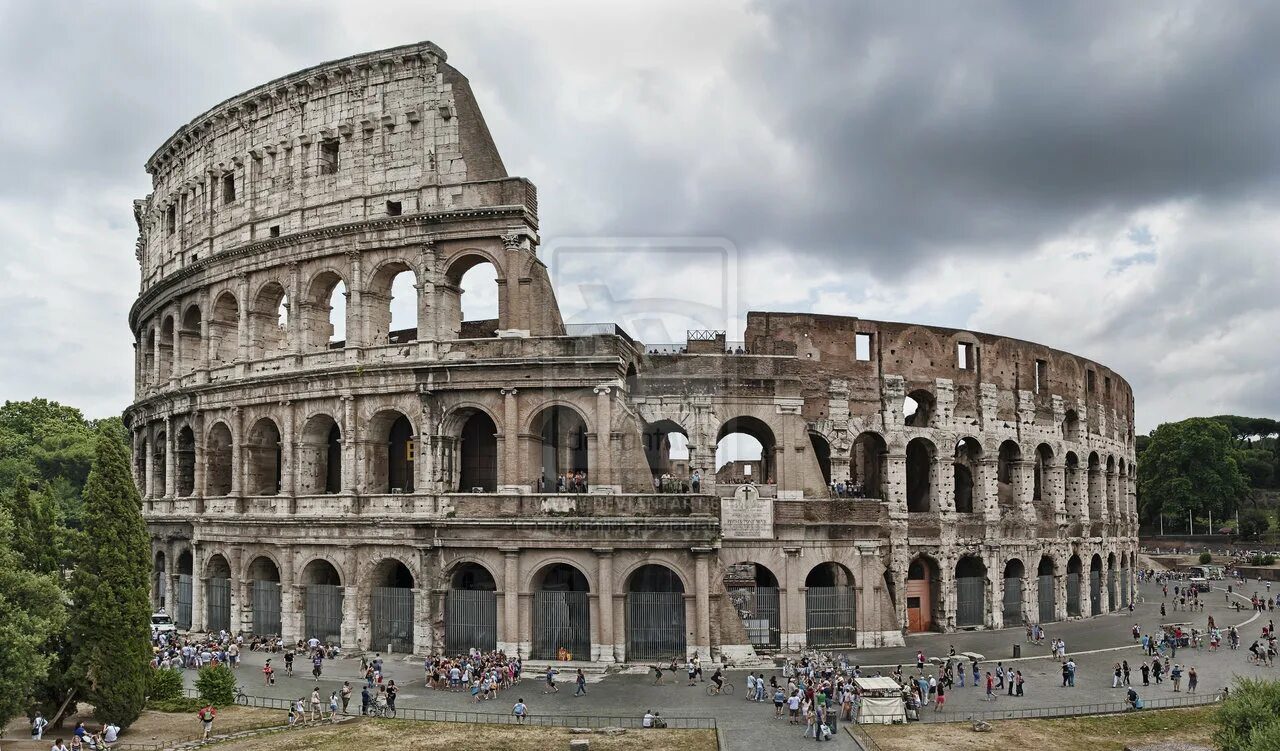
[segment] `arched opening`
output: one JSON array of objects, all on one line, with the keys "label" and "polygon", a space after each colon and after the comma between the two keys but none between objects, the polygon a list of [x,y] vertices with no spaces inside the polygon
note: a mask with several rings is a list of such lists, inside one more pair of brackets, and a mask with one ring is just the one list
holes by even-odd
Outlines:
[{"label": "arched opening", "polygon": [[206,468],[205,473],[205,495],[211,497],[225,496],[230,494],[232,487],[232,436],[226,423],[219,422],[210,427],[205,449]]},{"label": "arched opening", "polygon": [[649,563],[637,569],[628,577],[626,588],[626,611],[627,659],[631,661],[646,660],[665,661],[674,658],[683,660],[686,654],[684,586],[678,575],[668,567]]},{"label": "arched opening", "polygon": [[444,275],[447,283],[441,289],[442,320],[448,322],[449,332],[457,339],[494,338],[500,325],[500,299],[497,268],[483,256],[471,253],[454,260]]},{"label": "arched opening", "polygon": [[1082,562],[1078,555],[1072,555],[1068,562],[1067,571],[1067,616],[1072,617],[1078,617],[1082,615],[1081,591],[1082,585]]},{"label": "arched opening", "polygon": [[1047,500],[1048,473],[1053,461],[1053,454],[1051,449],[1046,443],[1037,445],[1033,481],[1033,502],[1041,503]]},{"label": "arched opening", "polygon": [[246,491],[249,495],[271,496],[280,493],[282,472],[282,457],[281,434],[275,422],[269,418],[260,418],[251,429],[244,449],[248,468],[246,475],[247,486]]},{"label": "arched opening", "polygon": [[395,410],[385,410],[376,414],[369,424],[369,477],[367,485],[372,493],[410,493],[414,491],[414,471],[416,455],[415,429],[407,416]]},{"label": "arched opening", "polygon": [[269,282],[260,289],[250,309],[249,321],[250,331],[249,342],[251,359],[266,359],[289,354],[288,329],[289,303],[283,286],[276,282]]},{"label": "arched opening", "polygon": [[821,473],[824,485],[830,485],[832,481],[831,466],[831,450],[830,445],[826,438],[820,434],[810,431],[809,434],[810,443],[816,460]]},{"label": "arched opening", "polygon": [[466,420],[463,425],[460,438],[459,455],[460,466],[458,490],[464,492],[495,492],[497,488],[498,464],[497,434],[498,429],[493,419],[482,410],[475,410]]},{"label": "arched opening", "polygon": [[142,367],[143,371],[140,379],[142,383],[151,386],[157,385],[157,380],[155,370],[155,360],[157,333],[154,327],[147,329],[142,355]]},{"label": "arched opening", "polygon": [[1003,590],[1002,615],[1005,627],[1010,627],[1025,621],[1022,611],[1022,602],[1024,591],[1025,566],[1020,559],[1010,559],[1006,564],[1003,575],[1004,583]]},{"label": "arched opening", "polygon": [[408,567],[401,561],[394,559],[385,559],[375,567],[372,576],[370,619],[372,650],[412,654],[414,645],[414,578]]},{"label": "arched opening", "polygon": [[667,493],[681,491],[691,480],[688,458],[687,435],[683,427],[670,420],[660,420],[652,423],[645,423],[642,437],[646,460],[649,467],[656,491]]},{"label": "arched opening", "polygon": [[371,279],[366,295],[367,323],[371,345],[403,344],[417,339],[418,302],[415,273],[408,264],[396,261],[380,266]]},{"label": "arched opening", "polygon": [[158,351],[159,361],[159,373],[157,385],[162,385],[173,376],[173,363],[175,328],[175,323],[172,316],[166,316],[163,320],[160,330]]},{"label": "arched opening", "polygon": [[1019,475],[1018,466],[1022,460],[1022,454],[1021,449],[1015,441],[1005,440],[1000,444],[997,467],[999,505],[1005,509],[1014,509],[1021,498],[1021,480]]},{"label": "arched opening", "polygon": [[780,648],[780,601],[777,577],[765,566],[752,562],[744,562],[726,566],[723,581],[729,598],[741,620],[750,644],[757,649],[776,650]]},{"label": "arched opening", "polygon": [[924,428],[932,425],[936,402],[934,397],[928,390],[918,389],[909,393],[904,399],[902,412],[905,426],[911,427]]},{"label": "arched opening", "polygon": [[755,417],[744,416],[730,419],[722,424],[718,432],[716,454],[717,482],[738,483],[773,484],[775,480],[775,466],[776,441],[772,430],[765,422]]},{"label": "arched opening", "polygon": [[980,444],[973,437],[966,437],[957,443],[954,462],[954,500],[955,510],[959,513],[972,513],[975,509],[974,499],[976,486],[976,478],[979,474],[982,452]]},{"label": "arched opening", "polygon": [[306,352],[320,352],[345,345],[346,303],[346,287],[342,277],[333,271],[324,271],[313,278],[308,287],[302,308],[305,324],[302,328]]},{"label": "arched opening", "polygon": [[565,406],[556,405],[545,408],[536,415],[532,423],[530,432],[538,438],[530,442],[533,450],[530,466],[539,467],[538,492],[585,492],[589,485],[587,426],[583,417],[575,410]]},{"label": "arched opening", "polygon": [[167,465],[168,437],[164,431],[160,431],[156,435],[153,449],[152,466],[153,479],[152,492],[152,497],[165,497],[167,493]]},{"label": "arched opening", "polygon": [[865,432],[858,435],[853,444],[850,465],[850,482],[853,497],[863,497],[877,499],[886,499],[885,482],[887,475],[885,469],[888,452],[886,443],[882,436],[873,432]]},{"label": "arched opening", "polygon": [[565,563],[554,563],[543,568],[534,578],[532,658],[540,660],[592,660],[589,598],[589,588],[586,576],[578,569]]},{"label": "arched opening", "polygon": [[1040,623],[1052,622],[1057,620],[1056,600],[1056,566],[1054,560],[1048,556],[1043,556],[1038,564],[1037,575],[1038,597],[1038,614]]},{"label": "arched opening", "polygon": [[1118,588],[1118,573],[1116,565],[1116,556],[1112,553],[1108,555],[1106,568],[1107,584],[1107,611],[1113,611],[1117,610],[1118,606],[1119,593]]},{"label": "arched opening", "polygon": [[209,323],[211,368],[215,368],[232,364],[238,359],[239,343],[239,306],[234,294],[224,291],[216,300]]},{"label": "arched opening", "polygon": [[1114,519],[1117,517],[1119,510],[1117,494],[1118,489],[1115,460],[1113,456],[1108,455],[1106,461],[1105,467],[1104,488],[1104,502],[1108,515]]},{"label": "arched opening", "polygon": [[808,574],[805,581],[806,635],[807,648],[816,649],[842,647],[852,647],[856,645],[856,602],[855,583],[852,573],[843,565],[831,561],[816,565]]},{"label": "arched opening", "polygon": [[915,558],[909,565],[907,579],[906,606],[909,632],[917,633],[933,631],[936,625],[941,626],[944,618],[941,608],[943,604],[940,594],[940,571],[937,563],[934,559],[923,555]]},{"label": "arched opening", "polygon": [[1076,442],[1080,442],[1080,424],[1078,416],[1075,410],[1070,409],[1065,412],[1064,420],[1062,424],[1062,436],[1065,441]]},{"label": "arched opening", "polygon": [[334,418],[326,414],[318,414],[309,418],[305,424],[302,433],[297,476],[299,493],[303,495],[332,494],[340,493],[342,486],[342,443],[341,430]]},{"label": "arched opening", "polygon": [[187,374],[196,371],[201,363],[202,325],[200,307],[191,304],[184,312],[178,334],[179,368],[180,374]]},{"label": "arched opening", "polygon": [[1079,459],[1074,452],[1069,452],[1065,455],[1064,466],[1064,495],[1066,512],[1071,519],[1079,519],[1084,510],[1082,499],[1083,492],[1081,484]]},{"label": "arched opening", "polygon": [[975,556],[964,556],[958,561],[955,569],[957,600],[956,605],[956,627],[961,628],[969,628],[982,626],[986,623],[987,605],[986,598],[985,565],[981,559]]},{"label": "arched opening", "polygon": [[1131,578],[1130,559],[1128,555],[1122,553],[1120,557],[1119,587],[1120,606],[1125,609],[1129,606],[1131,599]]},{"label": "arched opening", "polygon": [[936,450],[932,442],[925,438],[914,438],[906,446],[906,488],[908,512],[927,512],[937,510],[933,500],[933,467],[936,454]]},{"label": "arched opening", "polygon": [[261,555],[252,561],[249,567],[251,618],[254,633],[260,636],[281,636],[281,586],[279,569],[271,559]]},{"label": "arched opening", "polygon": [[1103,583],[1102,559],[1100,555],[1094,554],[1091,559],[1090,564],[1090,615],[1096,615],[1102,613]]},{"label": "arched opening", "polygon": [[1091,452],[1088,458],[1087,487],[1088,510],[1090,519],[1095,522],[1100,519],[1104,510],[1103,487],[1104,480],[1099,457],[1096,452]]},{"label": "arched opening", "polygon": [[195,491],[195,442],[194,433],[190,426],[184,425],[178,430],[175,450],[176,470],[176,494],[180,497],[190,497]]},{"label": "arched opening", "polygon": [[152,578],[152,606],[154,610],[164,609],[167,601],[168,587],[166,565],[166,557],[164,551],[157,551],[154,556]]},{"label": "arched opening", "polygon": [[497,649],[497,628],[496,583],[491,573],[481,565],[474,563],[462,563],[455,568],[451,576],[445,604],[445,647],[449,655],[466,654],[473,648],[485,652]]},{"label": "arched opening", "polygon": [[212,632],[230,631],[231,597],[231,570],[227,559],[220,554],[213,554],[206,562],[207,581],[206,586],[206,617],[205,628]]},{"label": "arched opening", "polygon": [[180,629],[189,630],[192,624],[192,613],[193,559],[191,550],[183,550],[179,555],[177,561],[177,574],[176,610],[174,614],[175,625]]},{"label": "arched opening", "polygon": [[341,579],[335,567],[327,561],[319,559],[311,561],[303,570],[302,579],[304,587],[304,638],[317,638],[323,644],[340,645],[344,594]]}]

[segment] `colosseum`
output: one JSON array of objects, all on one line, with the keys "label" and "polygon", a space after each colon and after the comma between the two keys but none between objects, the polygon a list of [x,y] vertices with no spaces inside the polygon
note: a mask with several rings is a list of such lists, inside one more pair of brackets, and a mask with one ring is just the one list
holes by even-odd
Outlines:
[{"label": "colosseum", "polygon": [[[910,632],[985,629],[1098,615],[1129,604],[1136,551],[1133,398],[1127,382],[1101,364],[1038,344],[964,330],[802,313],[749,312],[743,334],[693,330],[675,347],[637,341],[622,326],[565,324],[539,248],[536,187],[526,178],[508,176],[468,82],[435,44],[419,43],[324,63],[235,95],[178,129],[146,162],[154,192],[134,204],[142,286],[128,318],[136,341],[136,402],[125,412],[154,558],[153,597],[185,627],[328,640],[350,648],[419,653],[500,648],[533,660],[646,661],[690,654],[738,659],[765,652],[900,645]],[[473,269],[496,290],[496,319],[463,320],[463,276]],[[760,447],[759,454],[717,461],[717,447],[729,437]],[[393,296],[409,318],[394,321]]]}]

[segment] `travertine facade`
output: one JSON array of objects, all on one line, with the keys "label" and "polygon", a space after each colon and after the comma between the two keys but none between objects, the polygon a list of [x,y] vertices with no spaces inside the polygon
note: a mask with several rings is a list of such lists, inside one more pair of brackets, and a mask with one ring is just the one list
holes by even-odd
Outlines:
[{"label": "travertine facade", "polygon": [[[465,79],[427,42],[337,61],[284,77],[224,102],[182,128],[148,160],[155,192],[135,204],[142,285],[129,319],[137,340],[136,402],[126,413],[156,559],[156,593],[191,626],[314,636],[362,647],[419,651],[499,646],[536,658],[649,659],[681,653],[901,643],[903,630],[989,627],[1103,613],[1127,602],[1136,542],[1131,391],[1123,380],[1101,365],[1032,343],[963,331],[825,316],[752,312],[745,333],[747,354],[727,354],[723,336],[691,336],[684,353],[656,354],[618,328],[565,326],[538,249],[536,190],[528,180],[508,176]],[[716,442],[733,431],[752,435],[765,447],[751,486],[716,484]],[[462,274],[481,262],[493,266],[499,297],[497,320],[461,321]],[[655,493],[654,477],[671,468],[666,452],[673,431],[688,437],[688,470],[703,478],[695,493]],[[416,293],[416,325],[392,331],[391,284],[407,272]],[[331,301],[340,282],[345,289],[345,338],[335,340]],[[558,492],[557,476],[585,476],[585,493]],[[836,482],[858,486],[860,498],[832,498]]]}]

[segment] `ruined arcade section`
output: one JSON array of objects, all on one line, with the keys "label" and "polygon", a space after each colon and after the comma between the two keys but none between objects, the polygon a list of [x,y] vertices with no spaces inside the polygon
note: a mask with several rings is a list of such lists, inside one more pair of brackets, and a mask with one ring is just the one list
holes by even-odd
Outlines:
[{"label": "ruined arcade section", "polygon": [[[136,343],[136,399],[125,415],[153,548],[153,595],[186,627],[334,641],[348,647],[418,653],[501,648],[530,659],[614,662],[901,644],[904,632],[999,627],[1098,615],[1129,604],[1136,549],[1133,401],[1127,382],[1100,364],[1032,343],[965,331],[819,315],[750,313],[742,347],[727,347],[723,332],[693,332],[680,347],[648,348],[615,325],[564,325],[538,248],[537,193],[530,180],[508,176],[467,82],[434,44],[420,43],[321,64],[230,98],[179,129],[147,162],[154,192],[135,203],[141,288],[129,316]],[[497,317],[463,321],[464,275],[480,267],[493,280]],[[759,458],[717,463],[717,446],[730,435],[746,436],[760,446]]]}]

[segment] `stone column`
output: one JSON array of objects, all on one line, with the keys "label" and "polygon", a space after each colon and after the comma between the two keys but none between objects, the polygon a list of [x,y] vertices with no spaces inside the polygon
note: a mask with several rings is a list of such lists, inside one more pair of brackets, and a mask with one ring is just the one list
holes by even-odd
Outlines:
[{"label": "stone column", "polygon": [[342,405],[341,451],[342,463],[342,492],[347,493],[355,493],[358,487],[357,468],[359,463],[357,455],[358,444],[355,433],[356,429],[355,420],[355,397],[349,394],[340,397]]},{"label": "stone column", "polygon": [[504,398],[503,424],[500,429],[504,439],[502,443],[503,453],[499,477],[499,484],[508,488],[524,487],[526,490],[533,486],[528,483],[519,460],[521,444],[519,437],[520,431],[518,405],[518,388],[507,387],[499,390]]},{"label": "stone column", "polygon": [[244,364],[249,358],[250,331],[249,322],[250,318],[249,314],[251,302],[248,298],[248,282],[246,273],[239,273],[237,277],[237,295],[239,302],[238,310],[237,349],[238,374],[243,375],[245,368]]},{"label": "stone column", "polygon": [[232,483],[229,495],[240,496],[244,487],[244,474],[243,449],[244,439],[243,412],[241,408],[235,406],[232,410],[232,425],[234,432],[232,443]]},{"label": "stone column", "polygon": [[290,400],[282,401],[283,414],[281,422],[281,486],[278,493],[291,498],[297,495],[298,442],[298,432],[296,424],[296,409]]},{"label": "stone column", "polygon": [[798,650],[804,647],[807,635],[805,625],[805,607],[803,590],[798,558],[801,548],[783,548],[785,560],[780,587],[781,646],[783,650]]},{"label": "stone column", "polygon": [[195,633],[202,632],[205,628],[207,609],[205,602],[205,597],[208,580],[203,573],[205,568],[203,550],[196,540],[192,540],[191,545],[192,560],[191,591],[191,617],[190,632]]},{"label": "stone column", "polygon": [[171,415],[164,418],[165,430],[165,477],[164,498],[171,498],[175,497],[175,455],[174,448],[176,443],[173,433],[173,423]]},{"label": "stone column", "polygon": [[708,557],[711,552],[711,548],[692,548],[694,559],[695,568],[693,585],[695,590],[695,607],[696,621],[695,626],[696,642],[693,646],[697,653],[705,659],[710,659],[710,619]]},{"label": "stone column", "polygon": [[906,458],[905,453],[888,453],[885,462],[885,483],[888,509],[891,513],[896,512],[905,514],[907,510],[906,487]]},{"label": "stone column", "polygon": [[613,548],[598,548],[594,550],[598,561],[598,586],[599,594],[598,643],[593,645],[593,660],[605,662],[613,662],[617,659],[615,650],[614,629]]},{"label": "stone column", "polygon": [[612,421],[611,386],[603,384],[592,389],[596,395],[596,449],[597,464],[591,468],[590,485],[603,485],[613,487],[615,483],[612,458]]},{"label": "stone column", "polygon": [[281,596],[280,600],[281,618],[281,637],[285,640],[292,641],[300,638],[308,638],[312,635],[304,633],[304,620],[301,605],[304,600],[305,591],[302,584],[297,581],[296,552],[291,548],[284,548],[279,551],[281,563]]},{"label": "stone column", "polygon": [[982,458],[978,463],[981,468],[981,485],[974,491],[980,493],[982,511],[986,524],[990,527],[998,525],[1000,521],[999,492],[999,462],[998,457]]},{"label": "stone column", "polygon": [[[503,610],[504,616],[503,631],[497,647],[509,655],[527,653],[528,645],[522,644],[519,626],[519,559],[520,553],[518,549],[504,549],[503,553],[504,559],[503,584]],[[519,651],[523,645],[524,652]]]},{"label": "stone column", "polygon": [[302,301],[302,281],[297,261],[289,264],[289,286],[287,306],[287,332],[289,348],[295,359],[295,364],[299,363],[303,352],[303,344],[304,334],[307,322]]},{"label": "stone column", "polygon": [[161,337],[161,328],[156,326],[152,346],[152,351],[151,384],[158,388],[160,385],[160,367],[161,359],[160,355],[161,347],[160,341]]},{"label": "stone column", "polygon": [[1016,504],[1017,513],[1026,523],[1035,523],[1037,516],[1034,504],[1034,471],[1035,465],[1033,461],[1022,460],[1013,463],[1011,469],[1015,478]]},{"label": "stone column", "polygon": [[380,645],[361,644],[358,637],[361,612],[365,606],[366,598],[361,595],[364,588],[358,586],[352,581],[348,581],[343,588],[343,605],[341,629],[341,644],[348,649],[356,649],[365,648],[377,651],[381,649]]},{"label": "stone column", "polygon": [[153,432],[148,425],[144,430],[147,437],[145,448],[142,458],[143,484],[143,494],[148,499],[154,498],[153,457],[155,449]]},{"label": "stone column", "polygon": [[367,339],[365,328],[366,318],[364,309],[361,259],[358,251],[347,251],[350,267],[350,281],[347,286],[346,331],[345,349],[348,361],[359,359],[359,348],[365,346]]},{"label": "stone column", "polygon": [[244,589],[249,584],[243,564],[243,547],[235,546],[229,550],[228,561],[231,571],[231,577],[229,582],[230,596],[230,603],[229,630],[233,633],[239,630],[249,630],[243,625],[245,597]]}]

